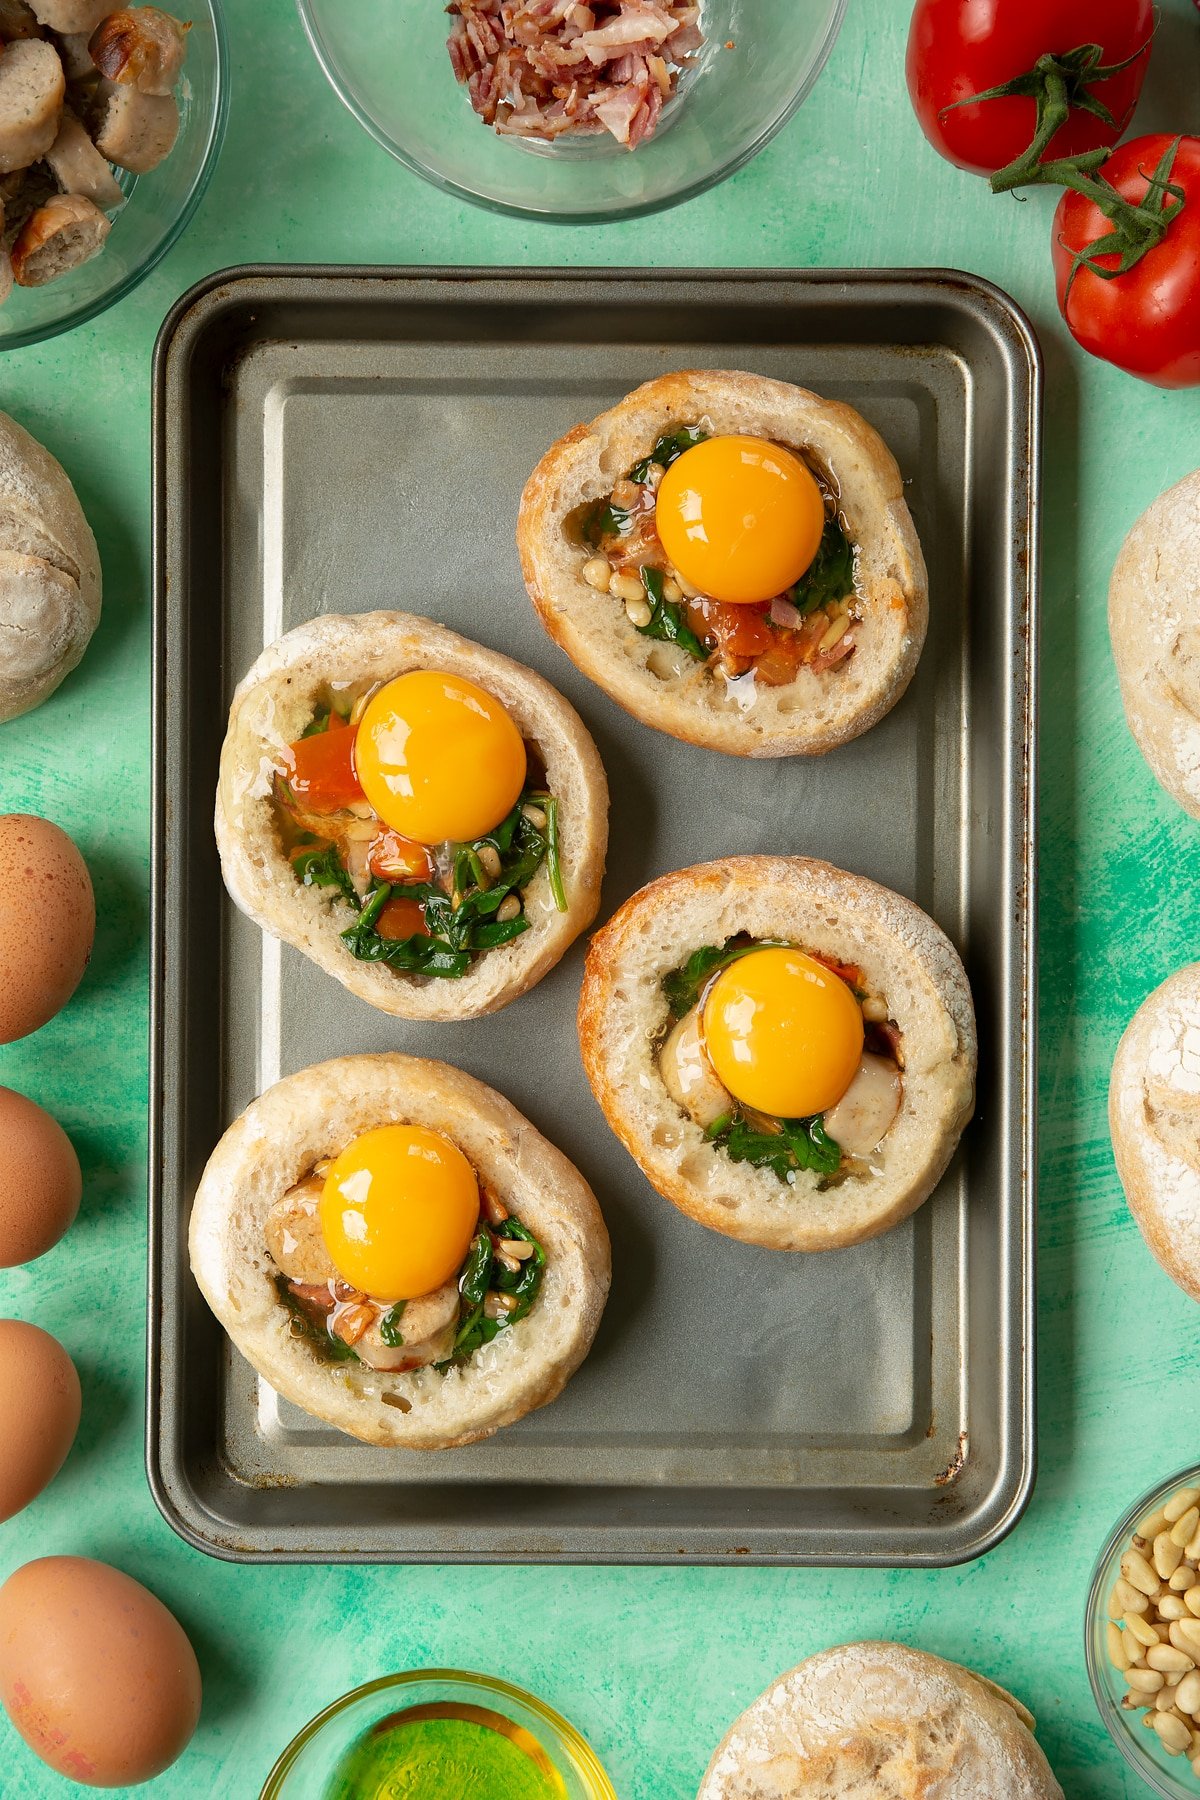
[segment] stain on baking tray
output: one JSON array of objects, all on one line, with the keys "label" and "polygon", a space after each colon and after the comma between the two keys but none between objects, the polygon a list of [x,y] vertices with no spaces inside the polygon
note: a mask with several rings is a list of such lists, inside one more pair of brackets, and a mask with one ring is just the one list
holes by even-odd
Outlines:
[{"label": "stain on baking tray", "polygon": [[934,1486],[945,1487],[957,1480],[965,1467],[968,1451],[968,1434],[964,1431],[959,1433],[957,1450],[947,1466],[942,1472],[934,1476]]}]

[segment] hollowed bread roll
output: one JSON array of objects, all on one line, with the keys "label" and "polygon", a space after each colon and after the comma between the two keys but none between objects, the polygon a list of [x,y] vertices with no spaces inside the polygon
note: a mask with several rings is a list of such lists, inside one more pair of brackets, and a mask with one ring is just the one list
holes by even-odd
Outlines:
[{"label": "hollowed bread roll", "polygon": [[[685,741],[740,756],[775,757],[825,752],[862,734],[886,714],[902,695],[915,671],[926,634],[928,605],[926,569],[895,459],[877,432],[852,408],[781,381],[735,371],[680,371],[650,381],[592,422],[576,427],[547,451],[529,479],[521,503],[517,538],[526,585],[543,625],[580,669],[637,719]],[[617,480],[650,451],[662,435],[697,424],[712,436],[746,434],[790,446],[827,480],[856,551],[856,584],[862,617],[852,657],[820,674],[803,667],[791,682],[773,688],[758,682],[751,697],[685,654],[678,658],[679,672],[671,672],[666,647],[632,629],[620,604],[590,588],[581,573],[589,555],[570,526],[580,508],[610,495]]]},{"label": "hollowed bread roll", "polygon": [[891,1800],[1058,1800],[1064,1794],[1033,1734],[1034,1719],[1021,1703],[995,1684],[958,1665],[896,1643],[864,1642],[832,1648],[811,1657],[783,1676],[741,1715],[716,1751],[699,1789],[698,1800]]},{"label": "hollowed bread roll", "polygon": [[1160,785],[1193,817],[1200,817],[1200,471],[1196,471],[1165,492],[1140,516],[1127,535],[1114,568],[1109,593],[1110,634],[1124,708],[1131,732]]},{"label": "hollowed bread roll", "polygon": [[1143,1001],[1120,1041],[1113,1064],[1109,1096],[1109,1119],[1116,1165],[1133,1216],[1155,1258],[1170,1277],[1194,1299],[1200,1300],[1200,964],[1191,964],[1175,972]]},{"label": "hollowed bread roll", "polygon": [[[582,988],[578,1025],[585,1071],[609,1123],[658,1192],[699,1223],[743,1241],[783,1250],[817,1251],[853,1244],[881,1234],[908,1216],[930,1195],[945,1170],[975,1103],[976,1031],[969,985],[957,953],[940,928],[911,901],[877,884],[819,861],[799,857],[741,856],[684,869],[654,881],[627,901],[591,941]],[[658,1051],[672,1020],[662,981],[700,948],[739,937],[781,941],[837,963],[857,965],[898,1029],[904,1064],[901,1106],[878,1149],[830,1184],[810,1170],[798,1170],[789,1184],[770,1169],[733,1161],[670,1096],[660,1071]]]},{"label": "hollowed bread roll", "polygon": [[[611,1281],[609,1239],[598,1204],[577,1169],[497,1092],[444,1063],[395,1054],[346,1056],[307,1068],[270,1088],[229,1127],[207,1164],[194,1200],[189,1235],[191,1265],[200,1290],[237,1348],[275,1390],[311,1414],[367,1443],[428,1451],[480,1440],[556,1398],[591,1346]],[[279,1295],[265,1236],[267,1212],[292,1186],[363,1133],[388,1124],[420,1125],[447,1137],[542,1244],[547,1258],[540,1289],[530,1312],[459,1366],[384,1373],[354,1362],[326,1363],[305,1337],[293,1335],[291,1314]]]},{"label": "hollowed bread roll", "polygon": [[[262,928],[302,951],[357,996],[386,1013],[414,1019],[458,1020],[496,1011],[536,984],[596,916],[607,845],[608,785],[596,747],[575,710],[548,682],[531,670],[427,619],[401,612],[318,616],[265,649],[235,691],[221,757],[214,826],[224,880],[235,903]],[[545,767],[548,786],[559,802],[561,862],[567,909],[558,911],[544,863],[524,894],[524,910],[532,925],[520,938],[479,954],[463,976],[452,980],[397,971],[385,964],[355,960],[338,936],[356,917],[347,902],[331,887],[304,886],[295,876],[281,839],[271,782],[291,742],[299,738],[329,686],[363,690],[419,668],[465,676],[500,701]]]}]

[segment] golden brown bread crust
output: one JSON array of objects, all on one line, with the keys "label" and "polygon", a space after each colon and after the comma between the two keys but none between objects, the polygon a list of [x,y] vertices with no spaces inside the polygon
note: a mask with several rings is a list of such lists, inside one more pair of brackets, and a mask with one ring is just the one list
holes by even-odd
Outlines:
[{"label": "golden brown bread crust", "polygon": [[[958,955],[938,926],[910,901],[874,883],[814,859],[742,855],[664,875],[633,896],[591,940],[577,1019],[587,1079],[610,1125],[657,1191],[697,1222],[740,1240],[778,1249],[816,1251],[861,1242],[894,1227],[929,1197],[943,1174],[973,1109],[977,1035],[969,986]],[[904,1099],[900,1112],[867,1172],[820,1191],[816,1174],[801,1171],[788,1186],[771,1171],[732,1162],[672,1100],[660,1076],[655,1049],[670,1020],[661,980],[699,948],[739,934],[795,942],[809,950],[861,966],[872,991],[885,997],[904,1038]]]},{"label": "golden brown bread crust", "polygon": [[1132,1214],[1150,1250],[1166,1273],[1190,1296],[1200,1301],[1200,1070],[1195,1047],[1200,1041],[1200,962],[1178,970],[1150,994],[1137,1011],[1121,1039],[1113,1062],[1109,1098],[1109,1118],[1115,1161]]},{"label": "golden brown bread crust", "polygon": [[[880,437],[854,409],[777,380],[730,371],[679,371],[648,382],[590,423],[575,427],[547,451],[528,480],[521,503],[516,539],[527,589],[545,629],[582,670],[633,716],[684,741],[738,755],[768,757],[823,753],[862,734],[892,709],[914,675],[928,626],[927,574],[895,460]],[[812,456],[834,479],[857,555],[863,617],[853,657],[820,675],[803,669],[786,688],[759,688],[745,710],[724,683],[686,655],[640,636],[628,623],[620,606],[589,588],[580,575],[587,553],[569,539],[563,526],[578,507],[609,494],[615,482],[666,430],[703,420],[716,433],[744,432],[771,438]]]},{"label": "golden brown bread crust", "polygon": [[716,1751],[699,1789],[698,1800],[871,1800],[1034,1800],[1063,1800],[1063,1793],[1032,1733],[1033,1716],[1005,1690],[968,1669],[899,1643],[863,1642],[835,1647],[810,1657],[782,1676],[740,1716]]},{"label": "golden brown bread crust", "polygon": [[[324,616],[300,625],[263,652],[235,691],[220,766],[214,826],[226,886],[237,905],[265,930],[298,948],[360,998],[395,1017],[456,1021],[496,1011],[532,987],[557,963],[598,910],[607,844],[608,789],[603,766],[588,731],[570,704],[536,672],[424,618],[398,611]],[[304,887],[297,879],[280,845],[270,775],[309,720],[328,683],[370,685],[416,668],[434,668],[473,679],[504,704],[526,740],[536,746],[559,804],[562,871],[568,904],[565,914],[557,911],[544,866],[525,892],[525,908],[532,927],[510,944],[482,953],[460,980],[414,976],[352,958],[338,934],[355,916],[345,900],[328,888]]]},{"label": "golden brown bread crust", "polygon": [[[440,1062],[393,1053],[344,1057],[307,1068],[279,1082],[251,1104],[226,1131],[204,1171],[193,1205],[189,1237],[191,1265],[200,1290],[237,1348],[272,1387],[309,1413],[368,1443],[424,1451],[476,1442],[557,1397],[590,1348],[607,1297],[611,1268],[608,1234],[595,1196],[577,1169],[502,1096],[465,1073]],[[391,1123],[415,1123],[448,1136],[542,1244],[548,1256],[541,1289],[529,1315],[455,1369],[383,1373],[360,1364],[323,1362],[305,1339],[291,1334],[291,1315],[276,1291],[264,1230],[270,1207],[294,1184],[365,1131]]]}]

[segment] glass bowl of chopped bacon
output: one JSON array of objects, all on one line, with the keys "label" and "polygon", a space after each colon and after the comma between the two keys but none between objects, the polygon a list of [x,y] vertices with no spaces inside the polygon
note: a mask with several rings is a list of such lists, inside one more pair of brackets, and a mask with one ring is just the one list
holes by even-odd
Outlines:
[{"label": "glass bowl of chopped bacon", "polygon": [[711,187],[747,162],[784,125],[811,91],[836,40],[848,0],[451,0],[419,0],[398,10],[394,0],[297,0],[305,30],[334,90],[364,128],[397,159],[441,189],[490,209],[570,224],[625,218],[671,206]]}]

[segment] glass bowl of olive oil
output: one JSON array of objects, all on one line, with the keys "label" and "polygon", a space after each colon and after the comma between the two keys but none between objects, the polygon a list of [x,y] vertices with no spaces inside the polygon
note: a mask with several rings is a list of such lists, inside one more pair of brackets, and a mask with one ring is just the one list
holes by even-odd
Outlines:
[{"label": "glass bowl of olive oil", "polygon": [[279,1758],[262,1791],[261,1800],[418,1800],[566,1800],[616,1800],[616,1793],[594,1752],[575,1728],[532,1695],[499,1680],[470,1672],[431,1670],[395,1674],[367,1684],[338,1699],[304,1727]]}]

